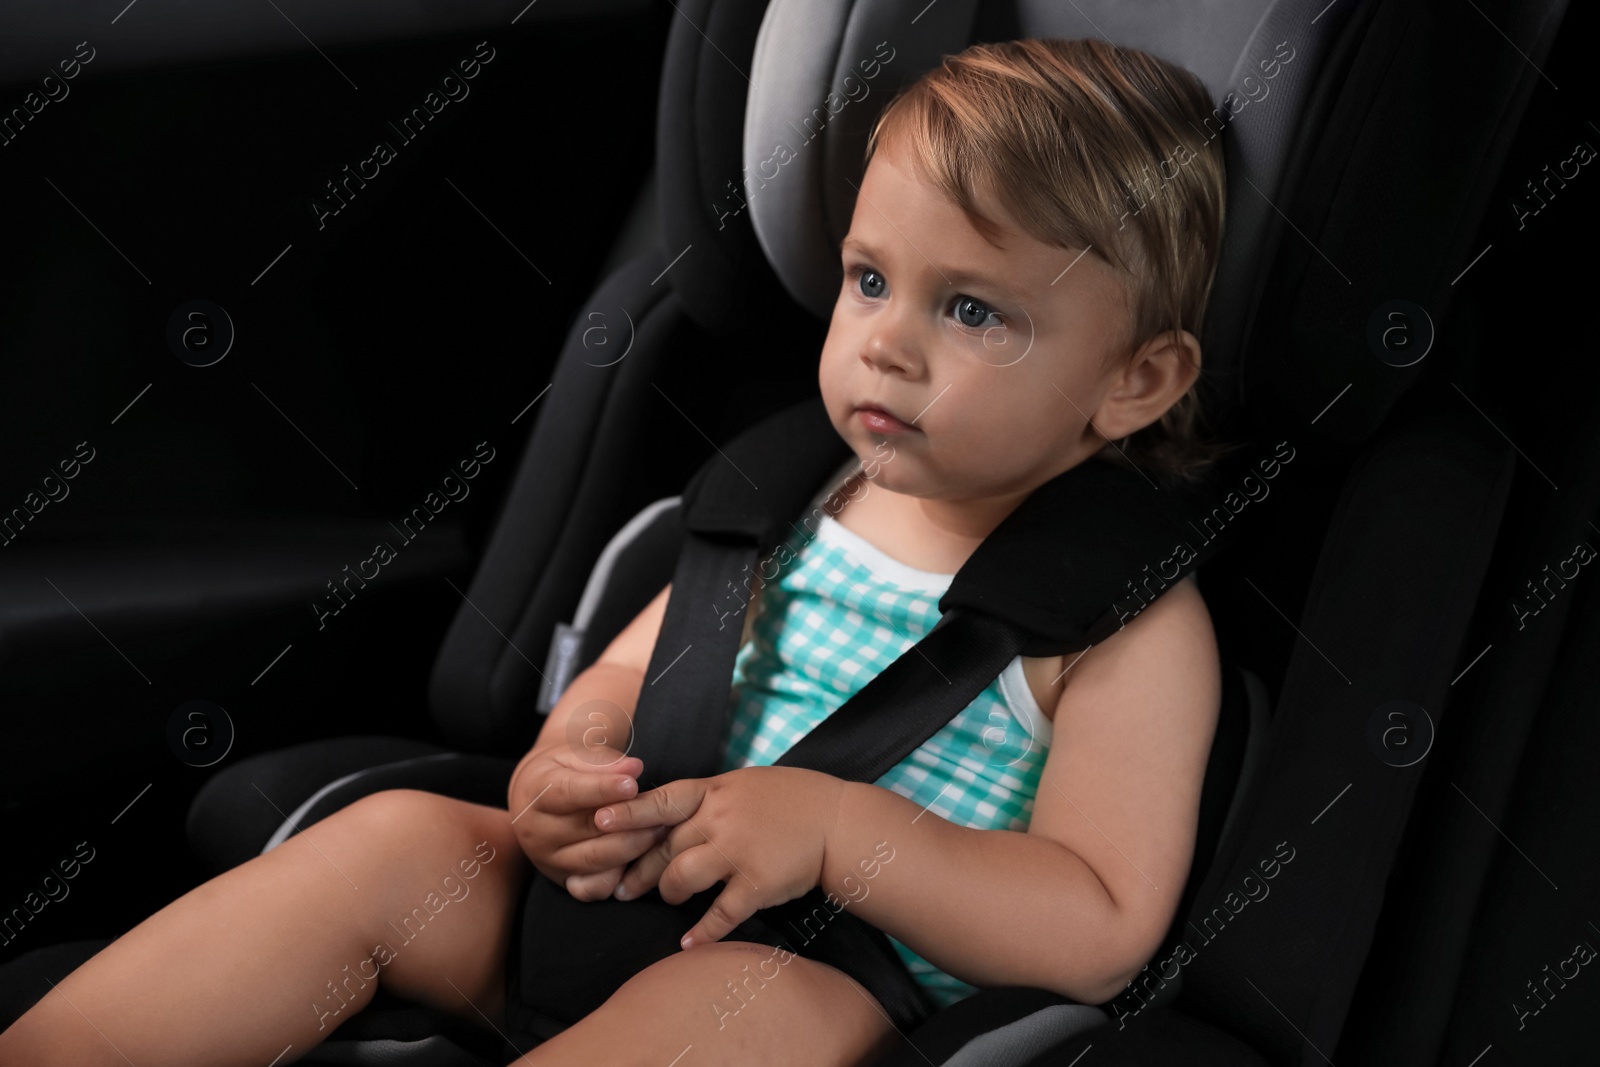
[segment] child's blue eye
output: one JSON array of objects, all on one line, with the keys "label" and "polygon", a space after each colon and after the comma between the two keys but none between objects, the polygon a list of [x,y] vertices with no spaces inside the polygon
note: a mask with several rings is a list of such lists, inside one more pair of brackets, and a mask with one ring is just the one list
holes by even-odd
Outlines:
[{"label": "child's blue eye", "polygon": [[[998,319],[998,315],[982,302],[970,297],[959,297],[956,302],[955,309],[956,317],[962,324],[971,328],[980,328],[988,317],[993,316]],[[976,316],[977,321],[968,321],[969,314]]]},{"label": "child's blue eye", "polygon": [[[983,328],[988,320],[993,319],[988,328],[1006,325],[1002,317],[983,302],[972,297],[960,296],[955,301],[954,310],[957,320],[964,326],[971,329]],[[847,280],[854,280],[861,295],[875,299],[883,295],[887,284],[881,274],[873,268],[863,265],[853,265],[846,270]]]},{"label": "child's blue eye", "polygon": [[884,287],[882,276],[870,268],[859,268],[854,272],[858,277],[858,287],[864,296],[876,297],[881,295]]}]

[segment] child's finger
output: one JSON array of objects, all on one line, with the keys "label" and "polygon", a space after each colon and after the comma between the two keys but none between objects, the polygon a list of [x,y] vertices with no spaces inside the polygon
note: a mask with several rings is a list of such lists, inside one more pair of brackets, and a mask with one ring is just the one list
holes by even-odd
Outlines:
[{"label": "child's finger", "polygon": [[569,871],[586,874],[598,872],[633,861],[656,843],[658,837],[654,829],[646,828],[617,834],[603,835],[590,835],[557,848],[551,855],[551,862]]},{"label": "child's finger", "polygon": [[679,944],[686,950],[698,945],[720,940],[755,913],[757,907],[742,879],[729,880],[727,887],[714,901],[704,916],[683,938]]},{"label": "child's finger", "polygon": [[595,812],[595,826],[604,831],[613,832],[649,826],[674,826],[688,821],[699,808],[705,796],[710,779],[679,779],[650,790],[624,802],[613,802]]},{"label": "child's finger", "polygon": [[675,857],[674,844],[671,838],[672,827],[653,827],[658,836],[657,844],[645,851],[636,859],[620,881],[613,895],[620,899],[635,899],[658,885],[662,874]]},{"label": "child's finger", "polygon": [[624,870],[621,865],[608,870],[590,874],[572,874],[566,879],[565,887],[571,896],[581,901],[591,901],[603,899],[610,896],[615,886],[621,880]]},{"label": "child's finger", "polygon": [[584,754],[567,760],[562,760],[563,764],[577,770],[625,775],[637,778],[643,773],[643,760],[636,756],[625,756],[612,750],[603,750],[612,754],[603,757],[599,750],[586,750]]},{"label": "child's finger", "polygon": [[567,773],[555,779],[536,799],[536,807],[548,813],[564,814],[587,810],[615,802],[624,802],[636,796],[638,791],[637,780],[629,775],[605,773]]},{"label": "child's finger", "polygon": [[738,879],[747,891],[755,888],[747,878],[738,875],[729,858],[708,841],[701,844],[681,849],[658,878],[657,889],[663,900],[674,905],[685,902],[696,894],[710,889],[724,881],[731,883]]}]

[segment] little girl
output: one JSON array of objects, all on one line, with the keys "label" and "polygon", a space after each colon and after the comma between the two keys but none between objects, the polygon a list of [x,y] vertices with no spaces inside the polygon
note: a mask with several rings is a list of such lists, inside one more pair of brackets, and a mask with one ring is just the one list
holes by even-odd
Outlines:
[{"label": "little girl", "polygon": [[[517,1063],[866,1064],[901,1040],[879,1003],[845,969],[728,935],[755,913],[821,886],[883,932],[934,1003],[946,1006],[984,986],[1039,986],[1091,1005],[1110,1000],[1161,945],[1192,863],[1200,789],[1220,705],[1220,670],[1208,613],[1193,581],[1176,583],[1111,637],[1074,656],[1018,659],[964,712],[875,784],[770,763],[935,624],[939,597],[968,556],[1034,489],[1082,461],[1130,464],[1152,479],[1185,477],[1215,458],[1198,434],[1199,332],[1220,246],[1224,205],[1221,147],[1199,135],[1212,102],[1195,77],[1154,57],[1096,41],[1031,40],[971,46],[896,96],[874,128],[842,259],[843,279],[819,365],[819,388],[834,427],[857,454],[817,495],[828,515],[790,540],[787,565],[752,604],[733,682],[721,774],[637,792],[643,762],[613,746],[576,745],[596,707],[632,715],[671,590],[666,587],[566,691],[513,776],[505,811],[410,789],[372,794],[179,898],[88,960],[0,1036],[0,1064],[280,1065],[300,1058],[383,989],[493,1028],[526,1053],[533,1039],[505,1029],[524,1006],[507,999],[507,941],[533,871],[582,900],[632,900],[654,889],[671,905],[725,884],[676,952],[640,969],[589,1014]],[[422,916],[427,932],[395,947],[394,916]]]}]

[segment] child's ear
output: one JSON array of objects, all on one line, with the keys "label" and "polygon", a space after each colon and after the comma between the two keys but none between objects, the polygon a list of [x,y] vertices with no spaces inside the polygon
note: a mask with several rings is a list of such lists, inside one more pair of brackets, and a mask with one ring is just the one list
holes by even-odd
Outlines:
[{"label": "child's ear", "polygon": [[1108,390],[1092,419],[1095,429],[1108,440],[1119,440],[1157,421],[1192,385],[1200,373],[1200,344],[1189,331],[1162,331],[1149,340],[1117,369],[1112,371]]}]

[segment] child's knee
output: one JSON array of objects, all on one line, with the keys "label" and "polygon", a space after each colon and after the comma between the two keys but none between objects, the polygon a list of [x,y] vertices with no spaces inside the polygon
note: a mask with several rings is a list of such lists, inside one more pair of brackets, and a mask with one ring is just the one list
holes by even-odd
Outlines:
[{"label": "child's knee", "polygon": [[336,814],[372,824],[374,828],[383,830],[428,828],[446,818],[457,802],[448,797],[419,789],[397,788],[382,790],[362,796]]},{"label": "child's knee", "polygon": [[389,869],[407,859],[425,862],[431,867],[445,866],[462,876],[475,878],[484,865],[506,867],[522,857],[505,811],[422,790],[388,789],[365,795],[319,822],[303,829],[322,852],[331,856],[335,852],[378,862]]},{"label": "child's knee", "polygon": [[663,1018],[680,1021],[682,1041],[725,1042],[722,1046],[766,1049],[766,1062],[857,1063],[868,1049],[879,1047],[895,1032],[875,1000],[841,971],[763,943],[726,941],[709,943],[669,955],[637,973],[595,1012],[598,1028],[620,1033],[646,1019],[657,1037]]},{"label": "child's knee", "polygon": [[426,840],[440,837],[465,839],[482,833],[489,825],[482,813],[491,810],[450,797],[418,789],[399,788],[383,790],[363,796],[327,818],[358,827],[358,833],[396,845],[408,842],[415,846]]},{"label": "child's knee", "polygon": [[721,941],[703,944],[687,951],[674,953],[641,970],[622,988],[635,987],[638,991],[676,997],[683,996],[704,1004],[714,1017],[719,1014],[717,1004],[736,1013],[741,1007],[750,1003],[775,984],[796,989],[789,996],[799,996],[801,986],[807,995],[814,994],[819,983],[826,984],[826,977],[817,971],[824,966],[770,945],[739,941]]}]

